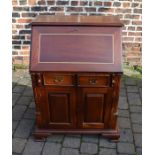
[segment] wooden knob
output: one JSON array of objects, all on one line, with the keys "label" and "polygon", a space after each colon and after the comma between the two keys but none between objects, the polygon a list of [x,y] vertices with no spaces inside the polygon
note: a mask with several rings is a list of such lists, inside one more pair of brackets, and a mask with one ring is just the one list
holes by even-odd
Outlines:
[{"label": "wooden knob", "polygon": [[115,82],[115,80],[112,80],[113,85]]}]

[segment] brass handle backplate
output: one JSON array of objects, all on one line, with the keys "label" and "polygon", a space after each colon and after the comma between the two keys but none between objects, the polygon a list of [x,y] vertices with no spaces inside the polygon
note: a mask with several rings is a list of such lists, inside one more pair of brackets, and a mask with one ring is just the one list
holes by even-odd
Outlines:
[{"label": "brass handle backplate", "polygon": [[64,81],[63,77],[55,77],[55,79],[53,81],[56,83],[60,83]]},{"label": "brass handle backplate", "polygon": [[90,78],[89,83],[93,85],[97,83],[97,80],[95,79],[91,79]]}]

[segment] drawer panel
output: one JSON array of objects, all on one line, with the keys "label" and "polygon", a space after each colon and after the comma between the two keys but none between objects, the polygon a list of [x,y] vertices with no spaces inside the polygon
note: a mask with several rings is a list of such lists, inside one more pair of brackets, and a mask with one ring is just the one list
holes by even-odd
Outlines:
[{"label": "drawer panel", "polygon": [[99,87],[109,87],[111,82],[111,76],[107,74],[103,75],[79,75],[78,78],[78,86],[91,86],[96,87],[94,86]]},{"label": "drawer panel", "polygon": [[44,73],[43,76],[44,81],[44,85],[51,85],[66,86],[73,86],[74,84],[74,76],[71,74],[62,74],[48,73]]}]

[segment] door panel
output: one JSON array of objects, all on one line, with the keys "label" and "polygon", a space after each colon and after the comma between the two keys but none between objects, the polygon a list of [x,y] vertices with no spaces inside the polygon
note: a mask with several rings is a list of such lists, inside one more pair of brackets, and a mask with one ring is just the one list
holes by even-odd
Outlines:
[{"label": "door panel", "polygon": [[104,108],[104,94],[91,94],[87,93],[89,94],[85,94],[85,98],[84,113],[84,122],[103,122],[104,110],[103,112]]},{"label": "door panel", "polygon": [[[110,98],[110,90],[107,88],[82,88],[80,89],[79,90],[79,97],[78,106],[80,110],[79,115],[79,122],[78,126],[81,128],[92,128],[101,129],[106,127],[106,122],[109,115],[110,104],[108,103]],[[106,112],[105,110],[106,108]]]},{"label": "door panel", "polygon": [[75,120],[75,91],[73,88],[69,87],[62,88],[58,87],[44,87],[44,97],[43,95],[44,101],[44,106],[43,117],[45,114],[46,118],[46,123],[44,126],[48,127],[46,128],[60,129],[71,128],[75,128],[76,125]]}]

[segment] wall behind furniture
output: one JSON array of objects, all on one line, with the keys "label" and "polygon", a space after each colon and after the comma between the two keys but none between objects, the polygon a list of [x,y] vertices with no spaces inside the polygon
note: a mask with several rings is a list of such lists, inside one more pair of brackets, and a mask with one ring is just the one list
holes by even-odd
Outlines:
[{"label": "wall behind furniture", "polygon": [[12,13],[12,48],[13,64],[22,64],[26,65],[29,63],[29,59],[31,39],[31,28],[30,24],[32,20],[37,16],[35,15],[44,14],[49,14],[53,15],[57,14],[72,15],[118,15],[125,25],[123,29],[122,35],[123,47],[123,55],[124,61],[131,65],[141,65],[142,29],[142,0],[12,0],[12,8],[13,6]]}]

